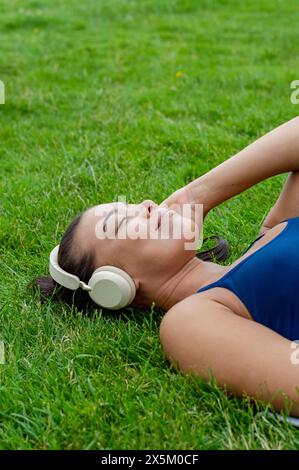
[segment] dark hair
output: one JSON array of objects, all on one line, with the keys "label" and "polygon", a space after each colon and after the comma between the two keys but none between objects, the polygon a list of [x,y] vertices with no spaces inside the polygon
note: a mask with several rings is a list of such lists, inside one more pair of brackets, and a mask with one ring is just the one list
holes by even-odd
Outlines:
[{"label": "dark hair", "polygon": [[209,249],[204,251],[199,251],[195,254],[198,258],[204,261],[221,262],[225,261],[230,255],[229,246],[227,240],[222,237],[218,235],[213,235],[207,237],[203,239],[203,243],[209,240],[216,240],[216,245]]},{"label": "dark hair", "polygon": [[[61,268],[71,274],[78,276],[83,282],[88,283],[95,269],[95,255],[93,249],[87,252],[83,250],[80,252],[76,247],[74,240],[79,224],[82,218],[83,212],[74,219],[68,227],[61,240],[58,255],[58,262]],[[92,300],[87,292],[80,289],[73,291],[62,286],[55,282],[50,275],[38,277],[32,282],[31,287],[40,289],[39,290],[41,304],[50,299],[58,301],[63,301],[70,305],[74,305],[79,310],[86,310],[90,306],[96,305]]]}]

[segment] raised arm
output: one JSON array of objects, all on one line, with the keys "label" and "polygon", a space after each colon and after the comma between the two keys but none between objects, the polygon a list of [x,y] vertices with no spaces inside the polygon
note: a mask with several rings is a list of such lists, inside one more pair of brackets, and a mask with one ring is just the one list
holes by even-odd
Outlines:
[{"label": "raised arm", "polygon": [[203,204],[206,212],[230,198],[242,192],[255,184],[272,176],[286,172],[297,172],[299,169],[299,117],[296,117],[268,133],[251,144],[210,171],[188,184],[187,187],[192,194],[194,201]]}]

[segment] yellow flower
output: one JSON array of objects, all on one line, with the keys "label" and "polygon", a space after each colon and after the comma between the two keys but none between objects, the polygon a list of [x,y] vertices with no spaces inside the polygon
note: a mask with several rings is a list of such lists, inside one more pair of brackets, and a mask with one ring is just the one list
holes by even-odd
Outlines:
[{"label": "yellow flower", "polygon": [[177,71],[175,75],[177,77],[175,78],[180,78],[183,74],[183,72],[181,71]]}]

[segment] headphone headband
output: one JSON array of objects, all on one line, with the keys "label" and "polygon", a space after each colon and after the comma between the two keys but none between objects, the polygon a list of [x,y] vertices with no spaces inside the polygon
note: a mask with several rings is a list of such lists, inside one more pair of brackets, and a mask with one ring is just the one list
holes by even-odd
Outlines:
[{"label": "headphone headband", "polygon": [[49,271],[51,276],[56,282],[62,286],[71,290],[77,290],[80,286],[80,279],[76,276],[66,272],[59,266],[58,262],[58,258],[59,244],[50,252],[49,267]]}]

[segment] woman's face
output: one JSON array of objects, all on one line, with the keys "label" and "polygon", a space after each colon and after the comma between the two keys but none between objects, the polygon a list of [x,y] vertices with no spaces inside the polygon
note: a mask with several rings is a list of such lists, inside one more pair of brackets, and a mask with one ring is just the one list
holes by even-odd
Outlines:
[{"label": "woman's face", "polygon": [[[110,265],[118,267],[130,274],[138,286],[142,285],[143,290],[150,286],[158,286],[169,279],[181,269],[195,254],[195,248],[190,249],[190,241],[195,246],[199,237],[195,230],[195,223],[185,215],[165,207],[160,207],[151,200],[146,200],[139,204],[127,204],[123,202],[116,202],[98,205],[87,210],[83,216],[78,229],[78,239],[80,246],[86,249],[93,248],[96,256],[95,263],[97,267],[104,265]],[[189,242],[189,249],[185,248]]]}]

